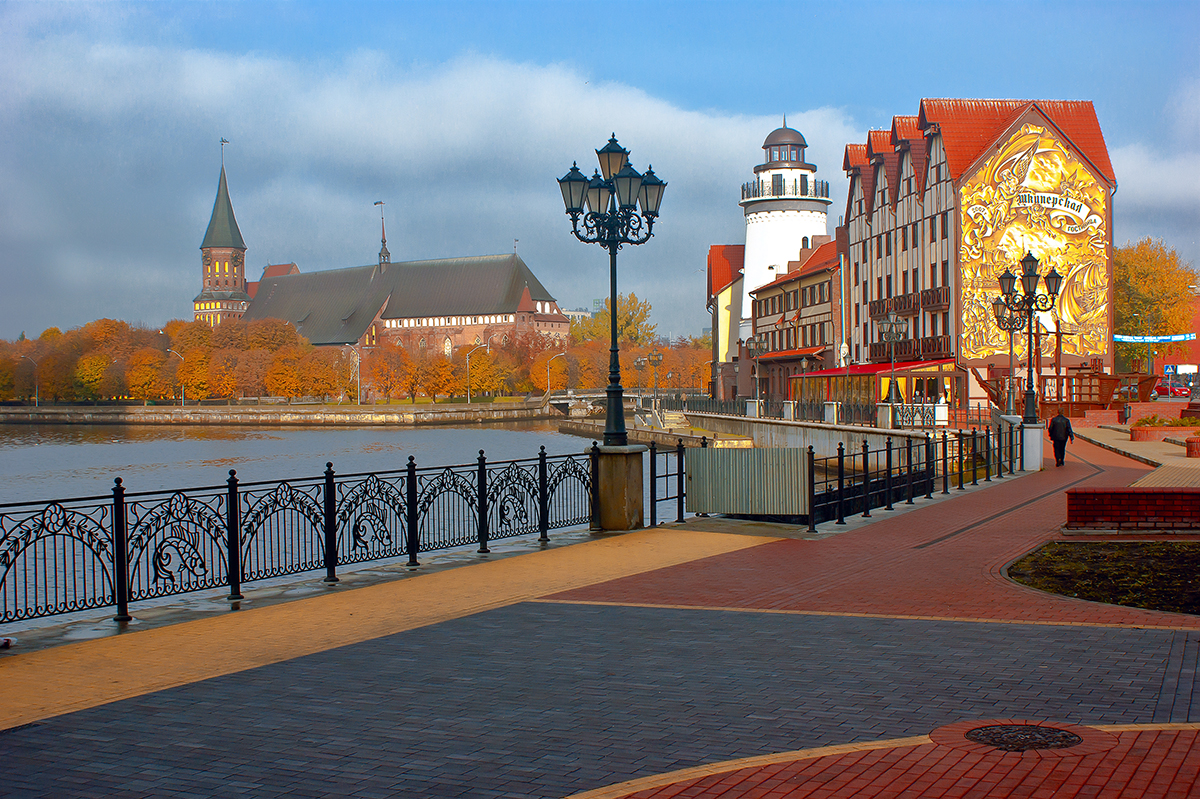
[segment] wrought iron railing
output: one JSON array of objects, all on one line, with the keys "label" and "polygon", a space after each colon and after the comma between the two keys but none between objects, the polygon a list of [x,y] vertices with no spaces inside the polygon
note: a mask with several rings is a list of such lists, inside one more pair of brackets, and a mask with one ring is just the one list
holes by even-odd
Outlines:
[{"label": "wrought iron railing", "polygon": [[816,529],[814,524],[835,519],[840,525],[848,515],[859,514],[867,518],[875,507],[891,509],[896,502],[911,504],[916,496],[930,497],[940,488],[941,494],[949,494],[952,489],[965,490],[965,486],[1004,478],[1018,469],[1023,457],[1023,439],[1015,425],[1001,425],[942,433],[940,437],[906,438],[902,446],[895,446],[889,437],[884,448],[872,450],[864,439],[861,450],[851,451],[839,443],[837,456],[816,458],[809,446],[809,529]]},{"label": "wrought iron railing", "polygon": [[698,412],[728,415],[745,416],[747,412],[745,400],[722,400],[700,395],[690,395],[681,400],[674,398],[660,398],[660,408],[665,410]]},{"label": "wrought iron railing", "polygon": [[490,540],[534,533],[548,541],[548,530],[587,524],[597,513],[596,449],[589,455],[548,456],[543,447],[536,458],[489,463],[482,451],[474,464],[419,469],[411,456],[404,470],[338,476],[329,463],[322,478],[240,484],[233,469],[226,485],[127,495],[121,479],[117,478],[111,495],[38,503],[0,505],[0,623],[116,605],[118,619],[129,619],[129,602],[228,586],[231,598],[240,598],[241,583],[325,568],[325,581],[335,582],[338,565],[405,556],[409,565],[419,565],[417,553],[475,543],[485,553]]},{"label": "wrought iron railing", "polygon": [[824,180],[799,180],[785,181],[780,185],[774,185],[769,181],[758,180],[744,183],[741,189],[741,200],[778,197],[782,198],[793,197],[829,199],[829,182]]},{"label": "wrought iron railing", "polygon": [[[675,447],[665,447],[661,449],[652,441],[649,448],[649,491],[650,527],[658,525],[658,505],[662,502],[674,501],[676,506],[676,522],[683,522],[686,492],[684,477],[685,451],[681,438]],[[673,477],[675,482],[674,493],[671,493],[671,481]],[[703,438],[701,446],[707,447],[707,438]],[[663,459],[660,467],[659,457]]]}]

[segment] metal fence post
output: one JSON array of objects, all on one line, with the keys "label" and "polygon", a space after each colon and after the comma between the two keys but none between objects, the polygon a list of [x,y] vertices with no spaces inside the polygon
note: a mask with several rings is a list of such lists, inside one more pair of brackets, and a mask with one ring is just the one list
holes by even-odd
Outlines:
[{"label": "metal fence post", "polygon": [[324,475],[323,513],[324,521],[323,527],[324,537],[324,565],[327,572],[323,582],[330,583],[340,582],[336,575],[337,553],[336,520],[336,503],[334,473],[331,462],[327,462],[327,468]]},{"label": "metal fence post", "polygon": [[407,464],[406,479],[406,499],[405,503],[406,515],[406,547],[408,554],[408,566],[413,567],[421,565],[416,557],[419,545],[418,509],[417,504],[418,498],[415,456],[409,456]]},{"label": "metal fence post", "polygon": [[807,486],[806,486],[808,498],[808,532],[816,532],[815,521],[815,459],[813,445],[807,446]]},{"label": "metal fence post", "polygon": [[1021,470],[1026,472],[1025,465],[1026,461],[1025,456],[1025,437],[1023,431],[1022,434],[1019,438],[1019,457],[1021,464]]},{"label": "metal fence post", "polygon": [[958,474],[958,490],[964,490],[964,455],[963,438],[964,432],[961,428],[957,433],[957,452]]},{"label": "metal fence post", "polygon": [[597,441],[594,441],[589,453],[590,457],[590,479],[591,501],[589,529],[593,531],[600,531],[599,493],[599,457],[600,453]]},{"label": "metal fence post", "polygon": [[654,528],[657,524],[657,450],[656,443],[652,440],[650,444],[649,453],[649,470],[650,474],[649,485],[650,521],[650,526]]},{"label": "metal fence post", "polygon": [[538,475],[539,497],[539,541],[544,542],[548,541],[549,514],[548,495],[548,480],[547,457],[545,447],[541,446],[539,452]]},{"label": "metal fence post", "polygon": [[991,462],[992,454],[991,441],[992,443],[990,426],[986,426],[985,429],[984,455],[985,453],[985,482],[991,482]]},{"label": "metal fence post", "polygon": [[1004,458],[1002,424],[997,424],[995,439],[995,445],[997,468],[997,478],[1004,478]]},{"label": "metal fence post", "polygon": [[867,439],[864,439],[862,448],[863,460],[863,495],[864,505],[863,518],[870,518],[870,480],[869,457],[869,444]]},{"label": "metal fence post", "polygon": [[914,504],[913,499],[914,495],[913,488],[912,456],[913,452],[912,443],[912,437],[906,438],[906,459],[907,481],[907,495],[906,504]]},{"label": "metal fence post", "polygon": [[925,446],[924,465],[926,490],[925,495],[925,499],[931,499],[935,474],[935,443],[928,433],[925,433]]},{"label": "metal fence post", "polygon": [[128,610],[129,587],[128,580],[128,554],[126,520],[126,510],[124,496],[125,490],[122,484],[122,478],[114,478],[112,512],[113,510],[113,527],[112,531],[114,574],[114,597],[117,608],[117,615],[112,618],[115,622],[126,622],[133,620]]},{"label": "metal fence post", "polygon": [[889,510],[893,510],[893,490],[892,481],[893,459],[893,451],[892,440],[889,435],[886,440],[886,462],[885,485],[886,496],[885,501],[885,509]]},{"label": "metal fence post", "polygon": [[477,552],[483,554],[489,553],[488,544],[488,510],[487,487],[487,475],[486,458],[483,449],[479,450],[477,473],[477,494],[478,538],[479,548]]},{"label": "metal fence post", "polygon": [[977,433],[977,428],[971,427],[971,457],[972,479],[972,486],[978,486],[977,471],[978,460]]},{"label": "metal fence post", "polygon": [[845,451],[844,443],[839,441],[838,448],[838,483],[837,506],[837,524],[842,525],[846,524],[844,516],[844,493],[845,465],[844,461]]},{"label": "metal fence post", "polygon": [[227,552],[228,582],[230,589],[228,599],[233,600],[243,599],[240,589],[242,567],[240,554],[240,501],[238,489],[238,483],[235,470],[231,469],[229,473],[227,495]]},{"label": "metal fence post", "polygon": [[676,469],[677,491],[677,522],[682,523],[684,520],[684,459],[685,455],[683,442],[681,438],[678,441],[676,449],[677,458]]},{"label": "metal fence post", "polygon": [[942,479],[943,486],[942,495],[949,494],[948,450],[949,442],[947,433],[943,430],[942,437]]}]

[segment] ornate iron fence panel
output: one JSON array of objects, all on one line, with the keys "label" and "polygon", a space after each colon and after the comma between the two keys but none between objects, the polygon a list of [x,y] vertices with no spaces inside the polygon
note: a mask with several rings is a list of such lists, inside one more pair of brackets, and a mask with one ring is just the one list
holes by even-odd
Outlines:
[{"label": "ornate iron fence panel", "polygon": [[525,461],[513,461],[487,466],[487,500],[489,537],[493,539],[516,536],[539,531],[539,497],[538,464],[536,459]]},{"label": "ornate iron fence panel", "polygon": [[795,402],[795,420],[800,421],[808,421],[823,422],[825,409],[823,402],[803,400],[799,400]]},{"label": "ornate iron fence panel", "polygon": [[547,495],[548,499],[548,525],[550,529],[586,524],[589,520],[591,507],[591,477],[588,455],[569,455],[548,459]]},{"label": "ornate iron fence panel", "polygon": [[309,480],[268,484],[247,484],[241,487],[240,499],[241,511],[241,545],[242,579],[251,580],[280,576],[318,568],[323,564],[323,501],[321,484]]},{"label": "ornate iron fence panel", "polygon": [[107,606],[114,604],[113,553],[111,534],[112,502],[104,497],[59,502],[0,506],[0,621],[8,622]]},{"label": "ornate iron fence panel", "polygon": [[[405,493],[405,474],[392,472],[382,474],[352,475],[339,478],[336,484],[338,563],[352,563],[399,556],[407,554],[405,534],[408,509]],[[314,530],[314,541],[320,541],[321,531],[318,525]]]},{"label": "ornate iron fence panel", "polygon": [[128,523],[129,600],[136,600],[171,595],[227,585],[226,546],[227,535],[225,487],[192,489],[170,493],[129,494],[126,498],[126,512]]},{"label": "ornate iron fence panel", "polygon": [[476,480],[476,466],[446,467],[436,470],[418,470],[417,478],[418,486],[417,519],[420,536],[420,551],[448,548],[477,542],[478,520],[478,492]]},{"label": "ornate iron fence panel", "polygon": [[895,406],[896,423],[899,428],[912,427],[933,428],[936,423],[935,410],[936,406],[928,403],[912,403],[908,404],[899,404]]},{"label": "ornate iron fence panel", "polygon": [[839,424],[875,425],[876,420],[876,406],[872,405],[844,402],[839,404]]}]

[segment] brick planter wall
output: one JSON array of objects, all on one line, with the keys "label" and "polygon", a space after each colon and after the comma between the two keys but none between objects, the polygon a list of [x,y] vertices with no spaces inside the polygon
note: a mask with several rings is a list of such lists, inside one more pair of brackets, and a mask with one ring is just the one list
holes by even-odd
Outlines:
[{"label": "brick planter wall", "polygon": [[1200,530],[1200,488],[1123,487],[1119,488],[1072,488],[1067,491],[1067,529],[1114,529],[1134,531],[1175,530]]}]

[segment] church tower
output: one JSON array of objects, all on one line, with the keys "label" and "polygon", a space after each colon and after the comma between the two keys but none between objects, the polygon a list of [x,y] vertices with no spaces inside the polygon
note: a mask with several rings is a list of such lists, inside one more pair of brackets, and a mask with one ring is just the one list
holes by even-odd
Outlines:
[{"label": "church tower", "polygon": [[218,189],[210,221],[200,249],[202,254],[202,291],[194,298],[194,321],[203,321],[214,327],[222,322],[241,319],[251,299],[246,292],[245,265],[246,247],[235,218],[228,192],[225,169],[222,163]]},{"label": "church tower", "polygon": [[800,249],[815,246],[814,237],[827,236],[827,210],[830,203],[828,182],[814,179],[817,167],[805,161],[806,141],[800,132],[786,126],[786,118],[783,127],[771,132],[763,143],[764,162],[754,168],[755,179],[742,185],[740,204],[744,210],[746,229],[742,291],[740,339],[751,336],[752,302],[749,292],[774,280],[786,272],[788,262],[798,260]]}]

